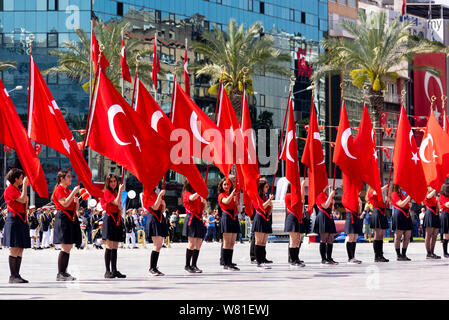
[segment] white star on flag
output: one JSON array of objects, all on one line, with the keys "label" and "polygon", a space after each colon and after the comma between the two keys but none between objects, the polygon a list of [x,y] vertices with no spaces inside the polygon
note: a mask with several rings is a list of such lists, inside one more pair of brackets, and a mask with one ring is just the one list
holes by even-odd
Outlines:
[{"label": "white star on flag", "polygon": [[415,165],[417,165],[417,161],[421,160],[419,159],[417,154],[419,153],[416,153],[412,152],[412,159],[415,163]]}]

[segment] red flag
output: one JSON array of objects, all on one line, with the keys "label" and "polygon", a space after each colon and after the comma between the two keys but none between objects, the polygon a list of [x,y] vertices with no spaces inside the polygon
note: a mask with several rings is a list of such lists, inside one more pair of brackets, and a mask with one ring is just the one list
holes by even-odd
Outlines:
[{"label": "red flag", "polygon": [[449,172],[449,135],[445,132],[443,130],[432,112],[429,118],[426,130],[419,150],[419,154],[421,159],[425,177],[428,185],[429,185],[436,190],[440,190]]},{"label": "red flag", "polygon": [[418,156],[419,151],[416,144],[411,127],[406,115],[405,108],[402,106],[396,137],[393,156],[394,170],[394,178],[393,183],[398,185],[418,203],[421,203],[425,198],[427,191],[427,185],[424,174],[422,164]]},{"label": "red flag", "polygon": [[68,157],[74,170],[91,195],[95,197],[101,197],[104,193],[92,184],[92,174],[73,137],[72,133],[68,127],[58,106],[44,80],[32,56],[30,56],[30,69],[29,86],[30,90],[29,105],[28,134],[30,138],[37,142],[45,145]]},{"label": "red flag", "polygon": [[351,130],[347,116],[345,105],[342,99],[341,105],[339,126],[336,141],[333,157],[333,162],[338,165],[343,172],[354,182],[360,181],[360,162],[358,153],[354,143]]},{"label": "red flag", "polygon": [[443,121],[443,129],[448,135],[449,133],[449,122],[448,117],[446,111],[447,110],[444,110]]},{"label": "red flag", "polygon": [[308,133],[306,143],[301,161],[305,165],[309,168],[308,207],[308,211],[312,212],[318,194],[321,193],[328,184],[327,174],[325,164],[320,136],[314,103],[312,99],[311,104],[311,108]]},{"label": "red flag", "polygon": [[97,85],[89,121],[90,126],[87,134],[86,143],[94,150],[123,166],[138,178],[144,187],[150,189],[155,187],[168,170],[170,159],[170,145],[153,130],[148,130],[148,126],[138,113],[131,108],[100,68]]},{"label": "red flag", "polygon": [[405,15],[406,7],[406,0],[402,0],[402,2],[401,15],[403,16]]},{"label": "red flag", "polygon": [[[170,121],[140,80],[137,77],[136,111],[145,122],[151,125],[152,129],[156,131],[168,144],[171,144],[170,139],[171,132],[176,128]],[[208,189],[202,177],[195,164],[191,163],[186,164],[182,163],[178,164],[171,163],[171,169],[185,176],[198,194],[204,198],[207,198],[208,194]]]},{"label": "red flag", "polygon": [[[226,147],[224,138],[225,134],[193,101],[182,89],[179,84],[175,81],[173,97],[173,104],[171,120],[175,127],[179,129],[184,129],[187,131],[189,140],[187,144],[183,144],[183,148],[188,149],[188,155],[207,160],[214,163],[225,176],[228,177],[230,167],[225,164],[225,151]],[[206,137],[205,133],[211,136]]]},{"label": "red flag", "polygon": [[298,217],[302,218],[303,207],[302,203],[301,188],[299,169],[298,148],[296,138],[296,133],[293,109],[293,103],[290,95],[288,106],[289,110],[288,119],[287,132],[285,141],[281,155],[281,157],[286,163],[286,174],[285,176],[290,183],[291,187],[291,207],[294,211],[293,213]]},{"label": "red flag", "polygon": [[160,69],[160,65],[159,58],[157,50],[157,37],[156,35],[154,42],[153,56],[152,69],[152,78],[155,89],[157,90],[158,85],[157,82],[157,74],[159,73]]},{"label": "red flag", "polygon": [[185,87],[185,91],[188,96],[190,96],[190,84],[189,77],[188,64],[187,47],[187,45],[185,49],[184,64],[184,75]]},{"label": "red flag", "polygon": [[128,82],[131,83],[132,81],[130,72],[129,67],[127,62],[125,46],[124,35],[124,33],[122,29],[121,36],[121,60],[120,60],[122,75],[123,80]]},{"label": "red flag", "polygon": [[33,189],[43,198],[48,198],[48,188],[41,164],[22,123],[19,117],[10,97],[1,80],[0,81],[0,142],[6,146],[15,150],[26,176],[27,176]]},{"label": "red flag", "polygon": [[[100,52],[100,48],[97,40],[95,34],[94,30],[92,30],[91,49],[91,54],[92,60],[94,63],[94,71],[96,72],[99,61]],[[103,53],[104,52],[101,52],[100,63],[101,68],[105,70],[109,66],[109,62]]]},{"label": "red flag", "polygon": [[358,132],[354,140],[358,153],[361,176],[362,180],[373,188],[379,196],[381,201],[382,195],[378,160],[378,153],[375,142],[375,133],[369,116],[369,112],[363,100],[363,113]]}]

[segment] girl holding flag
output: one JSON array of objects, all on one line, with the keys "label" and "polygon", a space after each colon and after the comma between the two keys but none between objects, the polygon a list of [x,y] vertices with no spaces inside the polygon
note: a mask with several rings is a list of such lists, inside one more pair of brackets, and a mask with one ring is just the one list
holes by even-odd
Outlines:
[{"label": "girl holding flag", "polygon": [[[383,256],[383,241],[385,230],[389,228],[387,218],[385,214],[385,205],[383,200],[381,196],[379,201],[379,198],[376,192],[373,188],[369,187],[366,196],[366,200],[372,207],[373,212],[371,219],[372,219],[371,224],[374,231],[374,236],[373,247],[375,255],[374,262],[388,262],[390,261]],[[388,187],[387,185],[382,187],[382,191]]]},{"label": "girl holding flag", "polygon": [[359,260],[355,259],[355,254],[356,246],[358,235],[362,233],[362,221],[360,217],[360,214],[362,210],[362,202],[359,197],[357,197],[358,207],[358,211],[354,212],[348,208],[346,208],[345,233],[347,234],[347,238],[346,245],[348,257],[348,264],[358,264],[363,263]]},{"label": "girl holding flag", "polygon": [[[406,255],[407,248],[410,240],[412,227],[412,221],[409,210],[411,206],[411,198],[408,194],[407,196],[404,195],[400,186],[395,184],[392,188],[390,199],[393,207],[392,224],[392,228],[395,232],[394,237],[394,243],[398,261],[412,261]],[[402,240],[402,253],[400,250],[400,244]]]},{"label": "girl holding flag", "polygon": [[436,195],[436,191],[432,187],[428,186],[428,190],[426,197],[424,201],[426,209],[423,223],[423,227],[426,231],[425,238],[425,243],[427,254],[426,259],[441,259],[441,257],[435,254],[434,255],[434,250],[438,233],[441,225],[438,207],[438,203]]}]

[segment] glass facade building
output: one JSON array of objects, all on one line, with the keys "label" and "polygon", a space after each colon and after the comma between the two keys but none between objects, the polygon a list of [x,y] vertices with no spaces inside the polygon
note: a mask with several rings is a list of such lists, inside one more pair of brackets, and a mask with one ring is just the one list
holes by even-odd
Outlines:
[{"label": "glass facade building", "polygon": [[[29,69],[28,56],[30,48],[26,38],[32,33],[36,36],[32,51],[36,62],[41,72],[57,64],[57,58],[48,52],[61,47],[65,41],[80,41],[74,31],[79,27],[90,32],[92,15],[105,23],[125,19],[131,24],[128,32],[146,37],[158,32],[158,38],[161,42],[161,65],[167,74],[162,78],[157,100],[167,113],[170,104],[174,66],[183,58],[185,41],[199,41],[202,30],[211,30],[214,23],[225,32],[230,18],[234,18],[238,24],[243,24],[245,28],[258,20],[264,25],[260,35],[272,35],[275,39],[275,47],[290,54],[292,58],[289,66],[296,75],[297,67],[297,52],[300,47],[308,52],[307,60],[319,53],[319,42],[328,32],[328,3],[323,0],[168,0],[130,0],[126,1],[104,0],[0,0],[0,61],[17,61],[17,68],[4,70],[0,75],[8,91],[19,85],[23,86],[24,90],[11,92],[11,97],[22,119],[26,124],[28,73]],[[253,77],[254,96],[250,98],[251,109],[257,116],[265,111],[270,117],[275,128],[281,127],[288,97],[289,79],[270,74],[259,74]],[[89,105],[89,96],[82,88],[80,83],[61,74],[47,74],[46,80],[71,129],[84,129]],[[48,180],[49,188],[53,190],[57,169],[71,166],[69,160],[43,145],[39,156]],[[191,77],[192,98],[207,112],[213,112],[216,98],[208,95],[207,89],[210,85],[207,79]],[[303,90],[310,85],[306,77],[297,77],[294,89],[296,118],[300,120],[303,113],[308,114],[310,106],[310,91]],[[8,154],[7,169],[16,165],[14,154]],[[318,103],[324,100],[324,90],[316,92]],[[190,51],[189,58],[198,61],[202,59]],[[83,139],[75,133],[75,140]]]}]

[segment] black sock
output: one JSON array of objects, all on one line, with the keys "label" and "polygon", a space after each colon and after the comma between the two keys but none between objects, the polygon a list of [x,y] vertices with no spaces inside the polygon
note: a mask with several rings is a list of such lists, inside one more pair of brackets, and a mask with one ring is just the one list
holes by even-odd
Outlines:
[{"label": "black sock", "polygon": [[406,256],[406,254],[407,248],[402,248],[402,255],[405,256]]},{"label": "black sock", "polygon": [[356,244],[358,243],[354,242],[352,244],[352,257],[355,258]]},{"label": "black sock", "polygon": [[186,267],[190,267],[191,263],[192,253],[193,255],[193,250],[187,249],[186,250]]},{"label": "black sock", "polygon": [[296,262],[300,260],[299,257],[299,248],[294,248],[293,254],[292,258],[293,262]]},{"label": "black sock", "polygon": [[383,240],[378,240],[378,246],[379,254],[382,258],[383,256]]},{"label": "black sock", "polygon": [[347,241],[346,246],[348,257],[348,259],[352,259],[353,258],[352,253],[352,242],[348,242]]},{"label": "black sock", "polygon": [[224,253],[223,242],[221,243],[220,258],[220,265],[226,265],[226,263],[224,259]]},{"label": "black sock", "polygon": [[106,271],[109,272],[110,272],[111,255],[111,249],[106,248],[105,251],[104,257],[105,261]]},{"label": "black sock", "polygon": [[255,245],[255,239],[254,234],[251,238],[250,251],[250,257],[251,261],[252,261],[256,260]]},{"label": "black sock", "polygon": [[322,260],[326,260],[326,243],[320,242],[320,248],[319,246],[320,253]]},{"label": "black sock", "polygon": [[58,257],[58,273],[66,273],[67,268],[68,266],[70,254],[63,251],[61,251]]},{"label": "black sock", "polygon": [[263,259],[262,257],[263,261],[264,263],[267,259],[266,258],[266,246],[262,246],[263,250]]},{"label": "black sock", "polygon": [[326,249],[327,255],[327,259],[330,260],[332,259],[332,254],[333,244],[327,243],[327,247]]},{"label": "black sock", "polygon": [[229,253],[228,256],[229,254],[228,261],[229,265],[232,265],[233,253],[233,249],[229,249]]},{"label": "black sock", "polygon": [[11,277],[15,277],[17,275],[16,272],[16,257],[9,256],[9,265],[10,269]]},{"label": "black sock", "polygon": [[16,266],[15,270],[17,275],[20,275],[20,269],[22,258],[23,257],[17,256],[16,259]]},{"label": "black sock", "polygon": [[199,254],[199,250],[195,250],[197,249],[193,250],[192,259],[192,267],[197,267],[197,262]]},{"label": "black sock", "polygon": [[401,255],[400,252],[400,248],[396,248],[398,249],[395,249],[398,257],[402,256]]},{"label": "black sock", "polygon": [[111,271],[113,272],[117,271],[117,249],[112,249],[111,252]]},{"label": "black sock", "polygon": [[373,247],[375,255],[375,259],[376,258],[380,257],[379,248],[378,240],[374,240],[373,243]]},{"label": "black sock", "polygon": [[255,245],[255,255],[257,263],[259,264],[263,263],[263,254],[264,248],[263,246]]},{"label": "black sock", "polygon": [[153,269],[157,268],[157,264],[159,255],[159,252],[153,250],[151,253],[150,264],[150,268]]},{"label": "black sock", "polygon": [[448,254],[447,250],[448,248],[448,244],[449,240],[443,239],[443,251],[446,256]]},{"label": "black sock", "polygon": [[290,248],[289,246],[288,250],[289,248],[288,252],[289,250],[289,263],[291,263],[295,262],[294,258],[295,254],[294,252],[295,248]]}]

